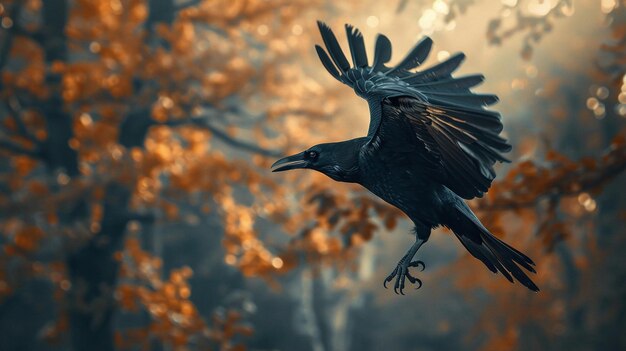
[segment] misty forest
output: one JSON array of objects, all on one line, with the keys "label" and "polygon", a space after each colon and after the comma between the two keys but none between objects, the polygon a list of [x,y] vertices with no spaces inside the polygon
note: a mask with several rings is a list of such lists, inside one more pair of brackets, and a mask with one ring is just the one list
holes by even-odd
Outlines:
[{"label": "misty forest", "polygon": [[[0,0],[0,351],[107,350],[326,351],[359,350],[626,350],[626,0]],[[418,255],[427,269],[411,268],[424,285],[406,285],[403,297],[382,283],[413,241],[413,224],[405,214],[357,184],[339,183],[311,169],[272,173],[273,162],[317,144],[365,137],[370,119],[369,104],[331,76],[316,54],[315,44],[324,46],[317,20],[330,26],[350,60],[344,25],[349,23],[362,31],[369,57],[373,59],[376,34],[384,33],[394,45],[390,68],[427,35],[434,43],[423,67],[438,65],[462,51],[467,58],[453,76],[483,74],[486,80],[471,91],[498,95],[499,103],[488,108],[502,114],[503,135],[513,147],[506,163],[495,164],[497,176],[484,196],[466,202],[489,231],[534,260],[536,273],[528,275],[541,290],[536,293],[491,272],[445,227],[436,228]]]}]

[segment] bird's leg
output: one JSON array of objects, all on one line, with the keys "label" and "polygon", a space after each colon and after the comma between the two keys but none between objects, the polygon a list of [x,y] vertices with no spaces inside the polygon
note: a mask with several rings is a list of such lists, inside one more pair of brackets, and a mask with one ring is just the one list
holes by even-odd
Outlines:
[{"label": "bird's leg", "polygon": [[426,268],[423,262],[418,260],[412,261],[413,258],[419,249],[428,239],[430,232],[430,228],[422,228],[423,230],[416,229],[416,241],[398,263],[396,267],[384,281],[383,285],[386,289],[386,284],[394,279],[396,279],[394,287],[394,292],[404,295],[403,290],[405,286],[405,279],[407,279],[413,284],[418,284],[417,288],[421,288],[422,284],[421,280],[411,275],[409,271],[409,267],[421,267],[421,272]]}]

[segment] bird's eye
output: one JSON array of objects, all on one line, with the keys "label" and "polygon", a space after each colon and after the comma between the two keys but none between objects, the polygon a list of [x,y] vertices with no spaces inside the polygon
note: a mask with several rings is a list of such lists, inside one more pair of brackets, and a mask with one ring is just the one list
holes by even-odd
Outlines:
[{"label": "bird's eye", "polygon": [[308,157],[308,158],[312,159],[316,159],[318,157],[318,153],[315,151],[309,151],[307,155]]}]

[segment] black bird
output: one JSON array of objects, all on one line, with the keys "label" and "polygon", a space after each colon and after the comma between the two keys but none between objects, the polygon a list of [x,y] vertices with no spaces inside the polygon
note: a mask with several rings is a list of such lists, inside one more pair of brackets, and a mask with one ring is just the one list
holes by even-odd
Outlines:
[{"label": "black bird", "polygon": [[479,74],[452,78],[452,74],[464,60],[464,53],[458,53],[429,68],[415,72],[411,71],[423,63],[431,50],[432,40],[425,36],[402,61],[393,67],[385,66],[391,57],[391,42],[382,34],[377,35],[373,63],[369,65],[362,34],[349,24],[345,26],[353,64],[349,63],[331,29],[325,23],[317,22],[328,53],[320,46],[315,47],[322,64],[333,77],[354,89],[356,93],[368,102],[370,110],[370,122],[367,136],[341,142],[315,145],[305,151],[279,160],[272,165],[273,172],[302,168],[317,170],[337,181],[360,184],[385,201],[400,209],[414,222],[415,242],[386,279],[384,285],[396,278],[394,290],[403,294],[406,279],[421,288],[422,282],[410,274],[409,267],[424,267],[423,261],[412,261],[419,248],[428,240],[432,229],[441,226],[450,228],[468,251],[495,273],[500,272],[511,282],[515,279],[532,291],[540,290],[520,267],[535,273],[533,261],[524,254],[500,240],[487,230],[463,200],[482,196],[487,191],[495,177],[494,162],[510,162],[500,154],[511,150],[511,146],[499,135],[503,128],[499,113],[483,108],[498,101],[497,95],[476,94],[469,90],[485,79]]}]

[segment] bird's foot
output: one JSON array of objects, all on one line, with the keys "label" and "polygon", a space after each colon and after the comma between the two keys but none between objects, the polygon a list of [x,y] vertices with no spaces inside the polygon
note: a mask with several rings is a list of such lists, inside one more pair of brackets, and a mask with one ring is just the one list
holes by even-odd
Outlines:
[{"label": "bird's foot", "polygon": [[386,277],[383,284],[385,288],[387,288],[386,284],[391,281],[395,278],[394,292],[404,295],[403,290],[405,286],[405,279],[408,279],[411,284],[417,284],[417,290],[422,286],[422,281],[417,278],[412,276],[409,271],[409,267],[421,267],[422,272],[425,268],[425,264],[421,261],[414,261],[407,264],[407,259],[403,258],[397,265],[390,275]]}]

